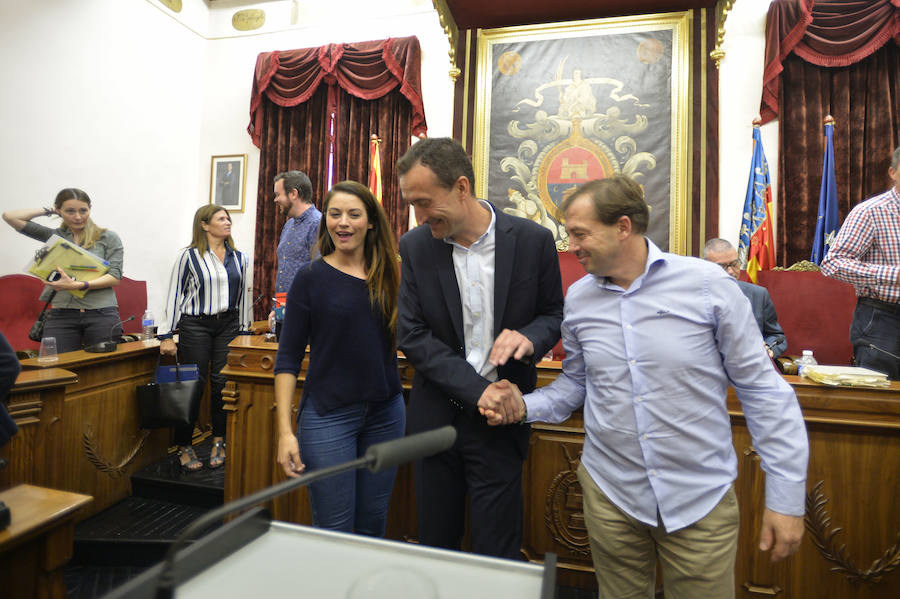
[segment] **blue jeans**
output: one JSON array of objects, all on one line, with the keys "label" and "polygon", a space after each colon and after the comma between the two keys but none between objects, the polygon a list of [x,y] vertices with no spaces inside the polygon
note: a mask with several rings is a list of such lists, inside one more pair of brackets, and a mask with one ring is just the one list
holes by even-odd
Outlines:
[{"label": "blue jeans", "polygon": [[[371,445],[402,437],[405,430],[405,407],[401,394],[382,402],[362,402],[339,408],[320,415],[307,397],[300,413],[298,431],[301,457],[309,472],[360,458]],[[309,493],[314,525],[321,528],[373,536],[384,536],[388,507],[397,469],[393,468],[375,474],[366,469],[357,469],[310,484]]]},{"label": "blue jeans", "polygon": [[[860,301],[855,309],[850,331],[850,337],[857,366],[863,367],[887,374],[890,380],[900,380],[900,360],[887,354],[900,355],[900,313],[894,312]],[[868,344],[873,344],[877,349],[870,348]]]}]

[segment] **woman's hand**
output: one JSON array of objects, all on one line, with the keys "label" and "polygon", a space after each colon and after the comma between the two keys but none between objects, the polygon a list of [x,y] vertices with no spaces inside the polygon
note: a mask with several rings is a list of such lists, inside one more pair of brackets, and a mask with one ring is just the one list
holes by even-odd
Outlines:
[{"label": "woman's hand", "polygon": [[161,340],[160,345],[160,355],[170,355],[174,356],[177,351],[177,346],[174,340],[170,338]]},{"label": "woman's hand", "polygon": [[56,267],[60,277],[54,281],[47,283],[56,291],[63,291],[79,289],[83,289],[83,283],[71,278],[63,271],[61,267]]},{"label": "woman's hand", "polygon": [[277,455],[277,461],[282,467],[286,475],[291,478],[296,478],[306,469],[300,458],[298,439],[295,435],[288,433],[284,433],[279,436]]}]

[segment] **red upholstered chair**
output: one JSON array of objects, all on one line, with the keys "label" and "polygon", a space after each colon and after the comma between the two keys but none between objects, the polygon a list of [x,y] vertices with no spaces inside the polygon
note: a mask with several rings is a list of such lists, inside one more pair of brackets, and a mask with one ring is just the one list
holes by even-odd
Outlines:
[{"label": "red upholstered chair", "polygon": [[[21,274],[0,276],[0,329],[15,350],[39,349],[39,343],[29,340],[27,334],[45,303],[38,300],[43,287],[41,281],[33,276]],[[141,318],[146,308],[147,302],[146,282],[124,278],[115,289],[121,319],[134,314],[137,318],[123,326],[125,334],[139,333],[141,329]]]},{"label": "red upholstered chair", "polygon": [[[563,290],[565,294],[571,284],[583,277],[586,273],[583,267],[578,261],[575,255],[569,252],[562,252],[558,254],[559,259]],[[565,355],[563,350],[561,340],[553,347],[552,354],[554,360],[562,360]]]},{"label": "red upholstered chair", "polygon": [[784,330],[788,345],[785,355],[801,355],[804,349],[812,349],[818,364],[847,365],[852,363],[852,347],[849,340],[849,332],[856,301],[855,291],[851,285],[826,277],[819,272],[785,271],[759,271],[758,283],[767,288],[775,306],[779,322]]}]

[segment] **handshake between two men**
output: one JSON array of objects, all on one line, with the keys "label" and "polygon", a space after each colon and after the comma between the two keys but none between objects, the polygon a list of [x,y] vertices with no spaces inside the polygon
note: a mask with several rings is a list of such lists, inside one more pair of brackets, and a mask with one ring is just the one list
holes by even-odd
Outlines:
[{"label": "handshake between two men", "polygon": [[526,419],[526,408],[520,389],[514,384],[505,379],[490,384],[484,391],[478,402],[478,410],[486,419],[488,424],[492,426],[521,423]]}]

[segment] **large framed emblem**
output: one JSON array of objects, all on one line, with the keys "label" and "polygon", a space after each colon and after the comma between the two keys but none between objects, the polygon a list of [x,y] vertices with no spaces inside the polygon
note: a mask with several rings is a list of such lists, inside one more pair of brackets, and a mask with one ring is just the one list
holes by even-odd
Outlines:
[{"label": "large framed emblem", "polygon": [[663,250],[684,254],[688,244],[690,95],[690,12],[480,30],[478,40],[477,105],[473,153],[477,193],[505,212],[534,220],[553,232],[559,251],[568,249],[568,239],[557,207],[566,194],[583,182],[622,173],[630,175],[643,186],[651,214],[648,236]]}]

